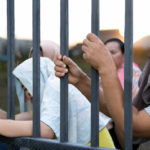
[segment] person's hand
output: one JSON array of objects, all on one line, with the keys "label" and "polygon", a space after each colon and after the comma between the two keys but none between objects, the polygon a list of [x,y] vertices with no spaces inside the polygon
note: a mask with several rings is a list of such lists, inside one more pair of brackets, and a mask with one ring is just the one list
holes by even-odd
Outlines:
[{"label": "person's hand", "polygon": [[103,43],[97,36],[92,33],[89,33],[86,38],[83,42],[82,49],[83,53],[83,57],[87,63],[88,62],[91,65],[96,69],[100,72],[98,73],[103,73],[103,71],[112,67],[112,65],[114,69],[114,64],[112,58],[110,54],[106,48]]},{"label": "person's hand", "polygon": [[55,75],[58,77],[62,77],[67,73],[69,73],[68,80],[70,81],[68,82],[74,85],[78,84],[80,79],[84,76],[84,72],[76,65],[78,64],[74,64],[76,63],[68,57],[64,56],[62,58],[61,54],[58,54],[57,56],[57,60],[55,62]]},{"label": "person's hand", "polygon": [[0,119],[6,119],[7,117],[7,112],[1,109],[0,110]]}]

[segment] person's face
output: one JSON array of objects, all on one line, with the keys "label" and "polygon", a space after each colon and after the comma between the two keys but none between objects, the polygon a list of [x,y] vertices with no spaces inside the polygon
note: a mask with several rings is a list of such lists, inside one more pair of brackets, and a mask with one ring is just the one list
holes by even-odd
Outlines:
[{"label": "person's face", "polygon": [[26,101],[30,100],[32,103],[32,97],[30,93],[28,92],[27,88],[23,87],[25,86],[23,84],[22,87],[24,91],[24,100]]},{"label": "person's face", "polygon": [[111,54],[114,62],[115,62],[115,64],[118,70],[121,66],[122,64],[122,63],[124,60],[124,55],[122,53],[118,42],[112,41],[113,42],[109,42],[105,45]]}]

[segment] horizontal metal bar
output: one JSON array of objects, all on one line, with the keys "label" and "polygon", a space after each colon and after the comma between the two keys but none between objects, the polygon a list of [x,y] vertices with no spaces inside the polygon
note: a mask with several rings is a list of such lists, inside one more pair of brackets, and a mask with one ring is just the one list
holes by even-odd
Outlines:
[{"label": "horizontal metal bar", "polygon": [[4,143],[13,144],[17,146],[21,146],[26,147],[33,149],[44,150],[58,150],[56,149],[63,150],[113,150],[109,148],[103,148],[93,147],[81,145],[78,145],[80,144],[76,145],[71,143],[59,143],[59,141],[55,140],[46,139],[42,138],[23,137],[19,138],[9,138],[1,136],[0,137],[0,141]]}]

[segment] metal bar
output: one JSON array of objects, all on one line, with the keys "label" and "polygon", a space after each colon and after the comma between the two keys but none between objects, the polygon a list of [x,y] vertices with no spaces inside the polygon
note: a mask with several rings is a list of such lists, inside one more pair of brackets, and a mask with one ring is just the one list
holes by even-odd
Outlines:
[{"label": "metal bar", "polygon": [[14,68],[15,51],[15,38],[14,31],[15,33],[14,28],[14,0],[7,0],[7,59],[8,63],[7,64],[8,67],[7,71],[8,79],[7,84],[8,92],[8,96],[7,100],[8,98],[7,113],[7,118],[10,119],[14,119],[14,114],[15,110],[14,105],[14,98],[15,88],[14,81],[14,77],[12,73],[12,72]]},{"label": "metal bar", "polygon": [[[12,73],[12,72],[14,68],[15,52],[15,29],[14,24],[15,20],[14,11],[14,0],[7,0],[7,95],[8,93],[7,102],[8,100],[7,107],[7,118],[10,119],[15,119],[15,100],[14,102],[15,96],[15,88],[14,77]],[[9,150],[13,150],[14,148],[13,144],[11,144],[7,146]]]},{"label": "metal bar", "polygon": [[[61,78],[60,85],[60,142],[67,142],[68,140],[68,74],[65,75],[65,76]],[[62,57],[64,55],[68,56],[68,0],[61,0],[61,9],[60,13],[61,17],[60,19],[61,24],[60,29],[60,48]]]},{"label": "metal bar", "polygon": [[27,147],[32,149],[45,150],[113,150],[109,148],[104,148],[92,147],[85,145],[86,146],[82,145],[78,144],[79,145],[75,144],[71,143],[71,144],[67,142],[65,143],[59,143],[59,141],[57,140],[53,140],[41,138],[24,137],[18,138],[8,138],[0,136],[0,141],[5,143],[12,144],[16,145],[17,146]]},{"label": "metal bar", "polygon": [[[91,100],[92,98],[91,103],[91,146],[99,146],[99,74],[97,70],[95,70],[92,66],[91,68]],[[99,0],[92,0],[92,32],[98,36],[99,36]]]},{"label": "metal bar", "polygon": [[128,150],[132,150],[132,84],[133,68],[132,70],[133,64],[132,66],[133,62],[133,0],[126,0],[125,3],[125,61],[124,84],[124,111],[125,109],[124,117],[125,137],[125,149]]},{"label": "metal bar", "polygon": [[40,0],[33,0],[33,137],[40,137]]}]

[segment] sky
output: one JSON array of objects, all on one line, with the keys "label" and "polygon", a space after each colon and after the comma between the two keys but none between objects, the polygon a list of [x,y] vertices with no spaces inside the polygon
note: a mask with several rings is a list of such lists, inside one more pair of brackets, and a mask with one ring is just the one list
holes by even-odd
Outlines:
[{"label": "sky", "polygon": [[[82,41],[91,30],[91,0],[69,0],[69,43],[71,44]],[[60,42],[60,0],[41,0],[41,40],[52,40],[59,44]],[[125,0],[100,0],[100,29],[119,29],[121,34],[124,35]],[[32,39],[32,0],[15,0],[15,37],[23,39]],[[149,8],[150,4],[150,0],[134,0],[134,31],[133,29],[134,34],[133,38],[134,42],[142,37],[150,34],[150,10]],[[0,37],[6,37],[7,28],[6,7],[6,0],[0,0]]]}]

